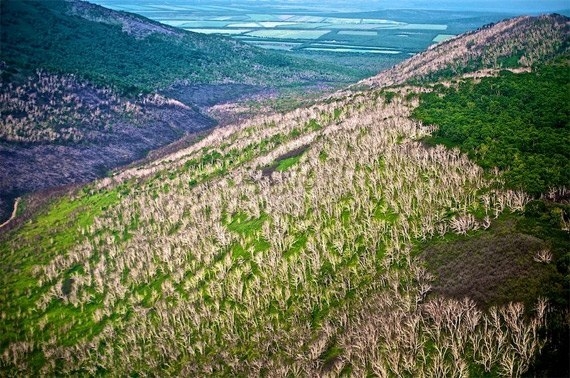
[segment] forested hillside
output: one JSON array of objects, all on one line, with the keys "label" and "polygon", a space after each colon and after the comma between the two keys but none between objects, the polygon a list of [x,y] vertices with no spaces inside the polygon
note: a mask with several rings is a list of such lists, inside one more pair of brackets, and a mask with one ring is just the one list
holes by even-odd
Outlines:
[{"label": "forested hillside", "polygon": [[[548,298],[551,308],[546,334],[549,341],[532,371],[539,376],[568,376],[568,366],[559,363],[570,354],[569,324],[566,318],[569,310],[570,286],[570,207],[569,203],[570,169],[570,99],[568,55],[563,55],[547,65],[539,65],[531,72],[515,74],[503,70],[498,76],[460,80],[451,86],[435,85],[432,92],[421,94],[421,105],[413,111],[413,116],[439,128],[423,141],[430,146],[442,144],[449,148],[459,148],[491,174],[500,170],[503,187],[524,191],[535,198],[525,206],[524,213],[504,215],[498,218],[485,233],[470,235],[447,241],[427,241],[422,254],[428,267],[437,277],[433,287],[435,293],[457,297],[467,295],[488,306],[509,301],[522,301],[529,307],[538,296]],[[538,270],[535,262],[546,264]]]},{"label": "forested hillside", "polygon": [[437,91],[424,95],[422,104],[413,114],[426,123],[440,125],[431,139],[431,143],[442,143],[451,148],[457,146],[470,154],[470,158],[488,170],[496,167],[506,172],[504,176],[507,187],[524,190],[535,196],[570,183],[570,68],[568,64],[570,56],[566,56],[558,62],[529,73],[514,74],[506,70],[497,77],[483,78],[480,83],[463,82],[456,88],[440,87]]},{"label": "forested hillside", "polygon": [[1,32],[2,46],[0,60],[4,62],[3,80],[17,80],[17,72],[32,73],[38,68],[57,73],[72,73],[99,85],[110,86],[132,94],[163,89],[176,82],[193,84],[224,83],[271,84],[275,86],[290,84],[349,81],[354,78],[347,70],[343,71],[330,65],[324,67],[312,61],[292,58],[284,55],[264,50],[223,37],[198,34],[166,26],[133,14],[112,11],[99,6],[76,0],[72,1],[56,0],[45,1],[35,0],[6,0],[1,3],[2,22]]},{"label": "forested hillside", "polygon": [[[22,197],[16,216],[0,234],[0,371],[7,376],[115,375],[120,376],[339,376],[472,377],[568,376],[570,242],[568,92],[568,19],[558,15],[509,20],[441,44],[368,81],[373,87],[356,86],[292,111],[262,115],[199,135],[190,146],[92,180],[110,167],[139,157],[148,149],[213,125],[191,102],[171,95],[178,85],[224,83],[257,84],[269,80],[276,85],[341,79],[338,71],[316,68],[220,38],[213,40],[78,1],[2,1],[2,108],[0,183],[12,197],[32,185],[92,181],[66,189],[39,206],[30,195]],[[500,67],[521,68],[526,72],[501,72]]]},{"label": "forested hillside", "polygon": [[[103,176],[112,169],[145,157],[149,151],[211,128],[218,122],[204,113],[205,108],[221,102],[234,101],[260,93],[277,94],[286,87],[289,92],[337,86],[355,79],[353,72],[260,49],[219,36],[207,36],[169,27],[133,14],[112,11],[83,1],[6,0],[0,3],[0,99],[0,157],[0,220],[9,217],[15,197],[29,193],[72,184],[83,183]],[[206,105],[194,99],[209,90],[209,101]]]},{"label": "forested hillside", "polygon": [[[528,48],[535,58],[525,73],[489,72],[496,77],[476,78],[458,75],[480,66],[459,67],[451,80],[447,75],[426,77],[422,69],[390,78],[391,87],[348,89],[289,112],[263,115],[215,130],[188,147],[66,191],[26,216],[17,215],[0,237],[0,370],[7,376],[117,375],[204,376],[341,376],[472,377],[568,376],[570,221],[568,168],[568,60],[561,46],[569,42],[568,19],[552,16],[510,20],[465,37],[464,42],[498,34],[513,47],[527,35],[558,36],[548,41],[529,39]],[[168,97],[148,94],[126,100],[111,88],[103,90],[76,76],[57,76],[83,96],[48,95],[30,83],[41,107],[47,103],[74,102],[86,118],[103,102],[133,124],[119,134],[126,138],[137,123],[157,114],[187,116],[193,109]],[[75,133],[49,123],[50,113],[39,112],[45,122],[38,145],[55,137],[59,148],[106,135],[106,122]],[[441,45],[424,54],[424,66],[415,57],[407,63],[426,67]],[[47,88],[59,88],[50,75],[37,77]],[[13,102],[37,110],[19,92]],[[3,138],[28,136],[15,126]],[[518,50],[504,49],[506,60],[517,56]],[[29,196],[22,198],[20,207],[30,206]],[[73,117],[67,109],[57,117]]]}]

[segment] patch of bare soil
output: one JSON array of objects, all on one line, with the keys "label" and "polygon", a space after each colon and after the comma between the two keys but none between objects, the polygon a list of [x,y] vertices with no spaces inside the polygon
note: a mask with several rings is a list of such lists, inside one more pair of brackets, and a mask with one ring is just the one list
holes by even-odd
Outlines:
[{"label": "patch of bare soil", "polygon": [[529,302],[540,296],[546,296],[543,283],[549,282],[550,275],[555,274],[556,269],[554,265],[537,262],[535,258],[541,250],[547,250],[548,246],[543,240],[527,234],[513,232],[496,234],[480,234],[447,243],[437,244],[426,249],[422,255],[430,271],[435,275],[436,279],[432,286],[432,294],[458,298],[469,297],[485,307],[513,301]]}]

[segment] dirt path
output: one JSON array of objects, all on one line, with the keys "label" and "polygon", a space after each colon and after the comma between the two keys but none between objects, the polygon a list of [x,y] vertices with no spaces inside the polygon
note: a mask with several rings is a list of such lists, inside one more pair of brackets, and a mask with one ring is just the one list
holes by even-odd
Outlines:
[{"label": "dirt path", "polygon": [[16,216],[18,208],[19,203],[20,201],[20,197],[19,197],[15,200],[14,204],[14,208],[12,213],[9,219],[4,222],[5,223],[0,224],[0,228],[4,227],[5,226],[11,222]]}]

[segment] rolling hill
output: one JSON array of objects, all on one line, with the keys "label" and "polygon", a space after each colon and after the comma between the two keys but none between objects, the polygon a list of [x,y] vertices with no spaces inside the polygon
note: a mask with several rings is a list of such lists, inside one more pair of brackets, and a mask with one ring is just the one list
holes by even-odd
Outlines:
[{"label": "rolling hill", "polygon": [[[509,181],[511,166],[493,166],[494,158],[509,157],[515,162],[548,156],[552,151],[527,142],[544,138],[551,144],[568,135],[568,116],[551,117],[548,111],[530,116],[526,104],[568,112],[567,94],[549,96],[549,88],[568,88],[568,55],[564,48],[540,49],[534,46],[568,44],[568,19],[555,16],[509,20],[442,44],[396,69],[370,82],[378,86],[347,88],[312,105],[281,114],[266,115],[215,130],[189,147],[138,166],[128,168],[57,197],[31,216],[16,218],[0,241],[0,367],[10,375],[108,375],[247,376],[520,376],[527,372],[541,376],[567,375],[568,331],[569,213],[567,184],[553,180],[548,190],[531,196],[524,182]],[[484,79],[464,75],[482,66],[457,63],[452,74],[426,78],[424,68],[437,58],[445,70],[472,40],[497,35],[474,59],[497,47],[527,41],[521,48],[535,62],[523,73],[493,71]],[[492,107],[521,115],[520,123],[531,122],[534,129],[515,134]],[[470,119],[499,133],[480,138]],[[519,49],[501,52],[503,59],[520,62]],[[538,29],[549,42],[537,42],[523,37]],[[546,159],[538,174],[558,169],[557,162]],[[554,144],[563,160],[568,158],[567,145]]]}]

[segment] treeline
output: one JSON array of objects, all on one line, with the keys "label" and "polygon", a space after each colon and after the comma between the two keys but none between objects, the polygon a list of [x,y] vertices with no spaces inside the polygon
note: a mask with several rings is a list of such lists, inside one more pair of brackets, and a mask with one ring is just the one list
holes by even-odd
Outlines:
[{"label": "treeline", "polygon": [[570,183],[570,73],[566,59],[557,63],[542,67],[531,73],[519,74],[504,71],[497,77],[483,78],[480,82],[466,81],[449,88],[440,86],[433,92],[422,95],[421,105],[414,111],[414,116],[426,123],[439,125],[439,129],[427,141],[432,144],[443,144],[449,147],[457,146],[488,171],[496,167],[503,171],[507,187],[521,189],[535,195],[544,193],[551,188],[566,186]]}]

